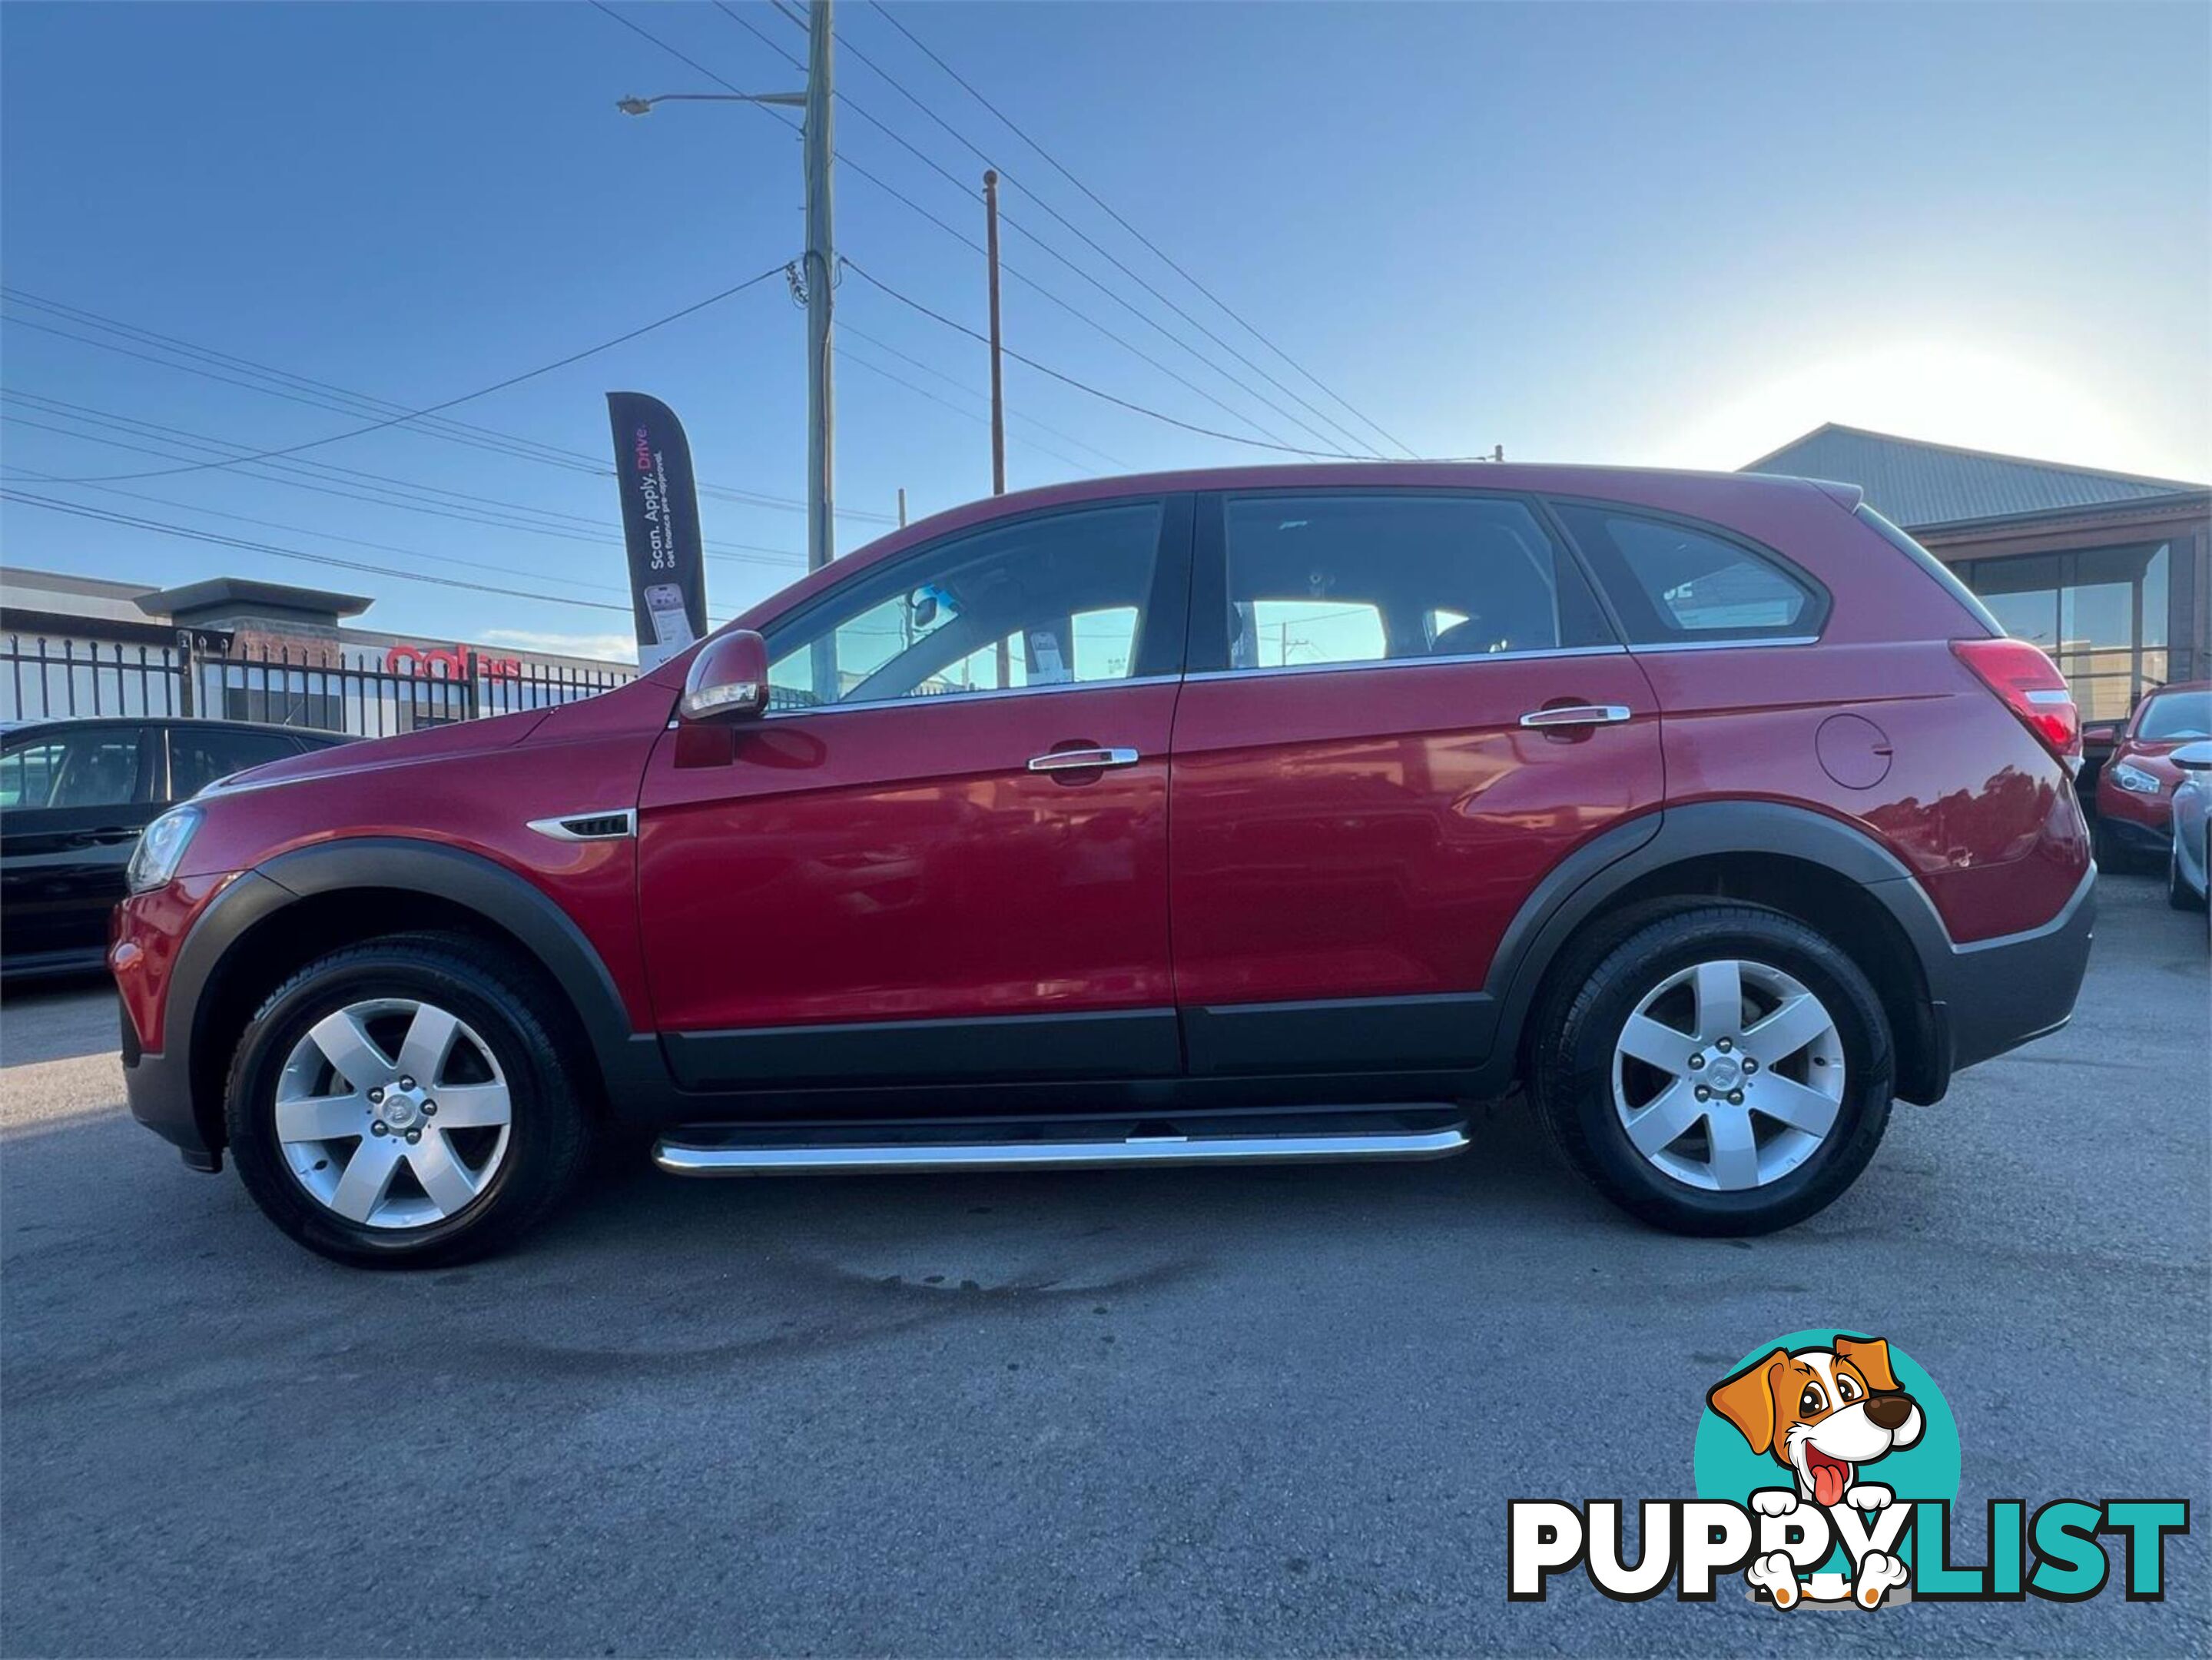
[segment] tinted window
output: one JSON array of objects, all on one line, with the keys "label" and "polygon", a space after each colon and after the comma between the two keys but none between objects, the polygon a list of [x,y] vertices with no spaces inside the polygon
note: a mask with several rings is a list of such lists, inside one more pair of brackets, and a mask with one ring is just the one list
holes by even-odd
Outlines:
[{"label": "tinted window", "polygon": [[1613,643],[1586,587],[1571,564],[1563,561],[1528,507],[1516,501],[1460,496],[1349,492],[1325,495],[1231,496],[1224,504],[1231,668],[1259,669],[1490,654]]},{"label": "tinted window", "polygon": [[298,745],[284,734],[172,728],[170,733],[171,793],[173,799],[188,799],[219,778],[245,769],[297,754]]},{"label": "tinted window", "polygon": [[1150,501],[1048,515],[952,539],[852,581],[790,622],[769,628],[771,708],[787,708],[1119,679],[1132,676],[1142,644],[1161,528],[1162,504]]},{"label": "tinted window", "polygon": [[1735,541],[1684,525],[1595,506],[1560,503],[1561,518],[1591,563],[1634,644],[1663,644],[1697,641],[1796,637],[1816,633],[1825,614],[1825,599],[1808,580]]},{"label": "tinted window", "polygon": [[126,804],[137,800],[140,778],[140,730],[105,727],[31,739],[9,748],[0,757],[0,806],[13,808],[88,808]]}]

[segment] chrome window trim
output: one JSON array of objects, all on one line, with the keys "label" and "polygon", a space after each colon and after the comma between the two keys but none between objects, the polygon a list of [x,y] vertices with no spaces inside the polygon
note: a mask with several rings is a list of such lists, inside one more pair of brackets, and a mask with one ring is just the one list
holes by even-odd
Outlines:
[{"label": "chrome window trim", "polygon": [[1243,680],[1284,676],[1428,666],[1439,666],[1627,654],[1628,648],[1615,644],[1572,648],[1543,648],[1482,654],[1410,656],[1333,663],[1296,665],[1196,672],[1183,677],[1188,682]]},{"label": "chrome window trim", "polygon": [[1638,655],[1678,652],[1804,647],[1820,644],[1820,635],[1759,637],[1672,642],[1638,645],[1628,648]]},{"label": "chrome window trim", "polygon": [[1175,684],[1184,677],[1169,674],[1085,681],[1070,681],[1011,688],[820,704],[800,708],[769,709],[759,718],[764,721],[804,719],[851,711],[928,707],[949,704],[964,705],[1022,696],[1103,690],[1135,686]]}]

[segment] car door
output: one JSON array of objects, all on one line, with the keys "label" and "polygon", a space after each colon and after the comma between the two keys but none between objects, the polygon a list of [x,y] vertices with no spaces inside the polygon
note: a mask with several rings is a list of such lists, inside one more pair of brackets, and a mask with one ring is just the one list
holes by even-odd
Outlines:
[{"label": "car door", "polygon": [[1167,757],[1187,617],[1190,505],[1172,496],[1078,506],[963,531],[864,569],[768,625],[772,705],[759,721],[714,730],[671,728],[655,746],[643,781],[637,830],[641,934],[657,1021],[678,1080],[693,1088],[1155,1075],[1180,1068],[1168,954]]},{"label": "car door", "polygon": [[63,957],[96,964],[105,948],[108,913],[125,894],[124,872],[134,842],[152,812],[156,762],[152,733],[139,724],[105,722],[39,728],[13,735],[0,750],[0,911],[9,961]]},{"label": "car door", "polygon": [[1576,847],[1662,802],[1659,722],[1649,682],[1611,632],[1580,569],[1533,502],[1471,492],[1343,489],[1238,492],[1200,499],[1189,674],[1176,720],[1170,835],[1171,903],[1178,992],[1191,1070],[1199,1074],[1468,1067],[1487,1053],[1495,1012],[1486,988],[1500,943],[1523,902]]}]

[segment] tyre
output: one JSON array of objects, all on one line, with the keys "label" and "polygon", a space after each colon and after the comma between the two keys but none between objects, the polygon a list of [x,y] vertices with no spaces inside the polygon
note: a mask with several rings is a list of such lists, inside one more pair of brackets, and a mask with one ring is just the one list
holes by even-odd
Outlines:
[{"label": "tyre", "polygon": [[331,1259],[365,1267],[432,1267],[466,1261],[503,1249],[550,1210],[574,1183],[586,1150],[587,1119],[553,1031],[560,1024],[550,995],[530,971],[483,943],[455,936],[396,936],[339,950],[306,966],[269,995],[246,1029],[234,1055],[225,1100],[229,1149],[246,1189],[269,1218],[299,1243]]},{"label": "tyre", "polygon": [[1540,1012],[1531,1078],[1542,1120],[1569,1162],[1607,1196],[1647,1223],[1692,1235],[1757,1235],[1793,1225],[1830,1205],[1864,1170],[1887,1126],[1895,1069],[1892,1038],[1878,998],[1856,964],[1820,932],[1773,910],[1720,902],[1674,903],[1634,913],[1571,952]]}]

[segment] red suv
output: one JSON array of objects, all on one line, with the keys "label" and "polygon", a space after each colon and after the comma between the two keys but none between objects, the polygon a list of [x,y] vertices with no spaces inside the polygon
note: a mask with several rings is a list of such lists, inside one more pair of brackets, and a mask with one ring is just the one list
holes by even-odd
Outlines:
[{"label": "red suv", "polygon": [[1690,1233],[1783,1227],[1828,1205],[1869,1163],[1895,1098],[1933,1103],[1954,1073],[2064,1023],[2086,966],[2095,873],[2069,775],[2080,727],[2063,678],[1848,487],[1780,478],[1500,465],[1376,465],[1172,474],[1061,486],[958,508],[837,561],[626,688],[568,706],[422,732],[255,769],[149,828],[114,931],[132,1110],[206,1171],[228,1150],[265,1213],[311,1249],[362,1264],[447,1262],[504,1244],[555,1203],[594,1142],[650,1134],[664,1169],[696,1175],[1427,1158],[1468,1145],[1468,1103],[1522,1085],[1569,1161],[1636,1215]]},{"label": "red suv", "polygon": [[2195,682],[2158,689],[2138,702],[2119,734],[2097,781],[2095,847],[2099,864],[2114,871],[2134,863],[2165,865],[2171,839],[2174,793],[2185,773],[2170,757],[2179,746],[2212,738],[2212,682]]}]

